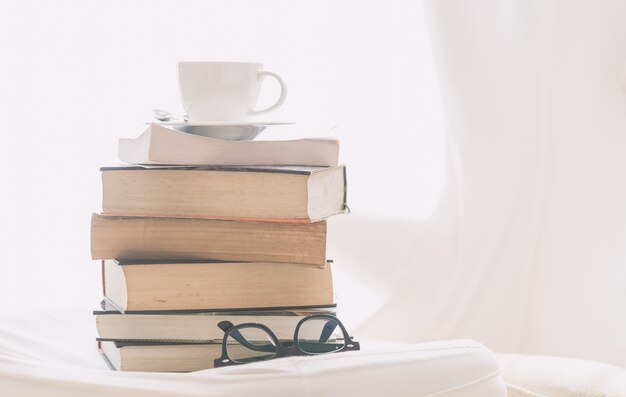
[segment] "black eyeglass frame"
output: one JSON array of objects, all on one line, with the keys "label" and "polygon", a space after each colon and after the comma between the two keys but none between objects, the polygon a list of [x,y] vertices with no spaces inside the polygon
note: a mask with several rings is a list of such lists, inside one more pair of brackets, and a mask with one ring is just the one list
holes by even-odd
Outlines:
[{"label": "black eyeglass frame", "polygon": [[[245,323],[234,325],[229,321],[222,321],[217,325],[225,332],[222,343],[222,354],[220,358],[214,360],[214,368],[236,365],[247,364],[235,361],[229,357],[227,347],[227,341],[230,335],[235,331],[247,328],[256,328],[265,331],[269,336],[276,347],[276,353],[270,358],[264,361],[285,357],[294,356],[315,356],[324,354],[337,353],[347,351],[356,351],[360,350],[360,344],[351,338],[342,322],[336,316],[329,314],[312,314],[301,319],[297,324],[294,333],[293,341],[291,346],[286,346],[282,344],[272,330],[264,324],[258,323]],[[331,352],[319,353],[311,353],[303,351],[300,347],[298,341],[298,335],[302,324],[311,319],[325,319],[335,321],[341,330],[344,338],[344,344],[342,348]]]}]

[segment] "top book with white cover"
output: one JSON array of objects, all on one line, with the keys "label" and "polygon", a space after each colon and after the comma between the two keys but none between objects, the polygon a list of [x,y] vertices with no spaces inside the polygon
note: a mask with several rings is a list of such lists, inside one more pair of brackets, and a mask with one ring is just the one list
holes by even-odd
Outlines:
[{"label": "top book with white cover", "polygon": [[134,139],[119,139],[118,156],[121,161],[132,164],[145,165],[238,165],[242,166],[253,165],[263,166],[282,165],[323,166],[338,166],[339,140],[331,138],[318,138],[276,141],[233,141],[217,139],[186,133],[152,123],[142,135]]}]

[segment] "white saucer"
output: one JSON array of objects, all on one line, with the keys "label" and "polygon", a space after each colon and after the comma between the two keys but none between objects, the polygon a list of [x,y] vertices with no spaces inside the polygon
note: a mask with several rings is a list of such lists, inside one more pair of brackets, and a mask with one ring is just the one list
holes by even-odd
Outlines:
[{"label": "white saucer", "polygon": [[290,122],[271,122],[257,121],[235,122],[194,122],[192,121],[186,122],[178,120],[179,121],[172,121],[162,122],[156,121],[152,123],[167,126],[171,126],[178,130],[192,134],[205,136],[213,138],[228,140],[252,140],[259,134],[269,126],[278,125],[290,125],[296,123]]}]

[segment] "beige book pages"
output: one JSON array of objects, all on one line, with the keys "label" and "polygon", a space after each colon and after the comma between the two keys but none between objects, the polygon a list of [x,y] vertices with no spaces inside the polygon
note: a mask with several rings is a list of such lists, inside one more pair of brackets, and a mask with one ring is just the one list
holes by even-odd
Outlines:
[{"label": "beige book pages", "polygon": [[288,315],[275,316],[267,315],[238,315],[234,314],[226,315],[181,314],[177,315],[142,314],[127,314],[109,314],[96,316],[96,325],[98,334],[101,338],[131,340],[168,340],[221,341],[224,333],[218,326],[219,322],[228,320],[236,324],[247,323],[261,323],[266,325],[276,334],[279,339],[288,340],[292,339],[296,325],[304,316]]},{"label": "beige book pages", "polygon": [[114,369],[120,371],[165,372],[188,372],[214,368],[214,360],[221,356],[222,344],[216,344],[145,345],[116,347],[114,342],[100,342],[100,350]]},{"label": "beige book pages", "polygon": [[307,182],[310,175],[254,172],[206,171],[167,169],[107,171],[102,172],[103,188],[103,213],[117,215],[162,216],[232,218],[308,218],[307,205]]},{"label": "beige book pages", "polygon": [[247,261],[309,264],[324,267],[326,263],[326,222],[306,223],[291,223],[213,220],[205,219],[104,216],[93,213],[91,227],[91,250],[93,259],[195,259],[199,260],[210,259],[233,261]]},{"label": "beige book pages", "polygon": [[332,138],[317,138],[274,141],[233,141],[216,139],[182,132],[161,125],[151,124],[142,135],[134,139],[120,139],[118,145],[118,156],[121,161],[132,164],[149,164],[158,165],[162,164],[185,165],[294,165],[317,166],[338,166],[339,146],[339,140]]},{"label": "beige book pages", "polygon": [[141,167],[127,168],[102,168],[103,197],[102,204],[104,214],[123,216],[157,216],[294,221],[308,222],[321,220],[345,210],[345,166],[319,168],[259,167],[244,169],[235,167],[216,169],[190,168],[146,169]]},{"label": "beige book pages", "polygon": [[[331,265],[321,268],[298,264],[256,263],[238,262],[119,265],[113,261],[105,261],[105,276],[110,285],[106,285],[106,290],[113,286],[117,291],[119,285],[125,286],[126,290],[122,297],[107,296],[124,310],[183,310],[206,309],[267,308],[275,307],[328,305],[333,303]],[[106,276],[111,271],[117,278]],[[127,296],[126,302],[118,301]],[[121,266],[123,274],[117,272]]]}]

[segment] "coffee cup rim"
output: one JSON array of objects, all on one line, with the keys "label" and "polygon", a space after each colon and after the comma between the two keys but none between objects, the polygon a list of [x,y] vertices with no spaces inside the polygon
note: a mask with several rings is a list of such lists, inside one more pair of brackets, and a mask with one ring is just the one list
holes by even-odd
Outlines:
[{"label": "coffee cup rim", "polygon": [[213,64],[234,65],[252,65],[261,66],[264,64],[257,62],[234,61],[181,61],[177,63],[180,65],[178,66],[187,64],[192,65],[208,65]]}]

